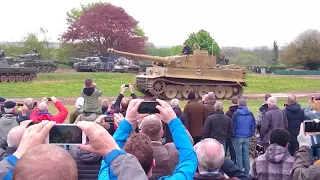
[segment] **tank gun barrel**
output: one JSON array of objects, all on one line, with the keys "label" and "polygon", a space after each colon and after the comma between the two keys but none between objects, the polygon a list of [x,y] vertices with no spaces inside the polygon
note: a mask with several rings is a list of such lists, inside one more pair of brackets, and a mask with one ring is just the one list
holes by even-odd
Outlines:
[{"label": "tank gun barrel", "polygon": [[165,58],[156,56],[152,56],[140,54],[131,53],[127,52],[120,51],[109,48],[108,48],[107,52],[109,53],[113,53],[121,55],[129,56],[133,57],[137,57],[145,60],[149,60],[162,63],[169,63],[169,60]]}]

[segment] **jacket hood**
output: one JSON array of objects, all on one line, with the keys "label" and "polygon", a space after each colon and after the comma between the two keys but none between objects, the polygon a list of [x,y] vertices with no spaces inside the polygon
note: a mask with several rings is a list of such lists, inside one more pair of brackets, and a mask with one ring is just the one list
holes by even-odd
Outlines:
[{"label": "jacket hood", "polygon": [[283,162],[291,156],[287,148],[281,146],[276,144],[271,144],[267,150],[266,149],[265,157],[267,160],[273,163],[278,164]]},{"label": "jacket hood", "polygon": [[3,114],[1,120],[2,122],[3,120],[4,125],[8,125],[13,123],[13,122],[17,120],[17,117],[15,115],[11,114]]},{"label": "jacket hood", "polygon": [[94,153],[91,153],[91,152],[80,149],[77,149],[77,154],[80,161],[85,164],[91,164],[98,163],[102,160],[102,156],[100,156]]},{"label": "jacket hood", "polygon": [[237,105],[233,105],[229,107],[229,111],[234,112],[236,112],[239,107]]},{"label": "jacket hood", "polygon": [[89,88],[85,88],[83,89],[83,93],[87,95],[87,96],[91,96],[93,93],[95,89],[94,87],[87,87]]},{"label": "jacket hood", "polygon": [[239,107],[237,110],[238,113],[242,115],[246,115],[250,113],[249,109],[245,106],[241,106],[243,107]]},{"label": "jacket hood", "polygon": [[290,111],[291,113],[296,114],[300,112],[301,110],[301,106],[300,105],[296,103],[297,104],[291,104],[287,106],[286,105],[286,110]]},{"label": "jacket hood", "polygon": [[183,113],[180,107],[173,107],[173,109],[176,114],[176,116],[179,116]]}]

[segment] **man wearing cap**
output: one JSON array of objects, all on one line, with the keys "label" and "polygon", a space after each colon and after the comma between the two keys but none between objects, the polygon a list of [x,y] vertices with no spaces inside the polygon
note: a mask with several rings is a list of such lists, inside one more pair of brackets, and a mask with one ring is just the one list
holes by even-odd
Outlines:
[{"label": "man wearing cap", "polygon": [[0,119],[0,136],[2,139],[6,139],[9,132],[12,128],[18,126],[17,118],[16,113],[17,112],[16,103],[11,101],[8,101],[4,103],[4,113]]},{"label": "man wearing cap", "polygon": [[2,114],[6,113],[4,111],[4,104],[6,101],[6,99],[2,97],[0,97],[0,117],[2,117]]}]

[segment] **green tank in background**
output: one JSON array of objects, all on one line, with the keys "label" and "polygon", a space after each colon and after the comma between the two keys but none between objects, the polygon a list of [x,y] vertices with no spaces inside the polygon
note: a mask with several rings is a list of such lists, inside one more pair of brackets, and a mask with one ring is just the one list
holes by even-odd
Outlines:
[{"label": "green tank in background", "polygon": [[120,57],[115,61],[116,63],[114,67],[114,72],[129,73],[138,73],[140,70],[140,66],[134,64],[133,61],[133,60],[128,59],[125,57],[122,56]]},{"label": "green tank in background", "polygon": [[0,81],[1,83],[10,82],[30,82],[34,80],[36,78],[37,74],[37,70],[32,68],[22,67],[17,63],[14,62],[14,59],[5,57],[0,57]]},{"label": "green tank in background", "polygon": [[108,57],[104,55],[97,55],[95,56],[87,57],[84,59],[79,59],[77,63],[76,61],[73,65],[73,68],[78,72],[112,72],[114,69],[114,62],[108,59]]}]

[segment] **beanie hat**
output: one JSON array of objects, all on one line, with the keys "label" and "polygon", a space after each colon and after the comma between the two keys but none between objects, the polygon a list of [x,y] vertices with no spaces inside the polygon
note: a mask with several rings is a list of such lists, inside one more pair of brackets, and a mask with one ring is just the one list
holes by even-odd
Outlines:
[{"label": "beanie hat", "polygon": [[188,99],[190,100],[194,100],[195,98],[195,93],[194,92],[190,92],[188,95]]},{"label": "beanie hat", "polygon": [[5,101],[4,108],[8,109],[11,109],[15,107],[16,105],[16,103],[12,101],[7,101],[6,103]]}]

